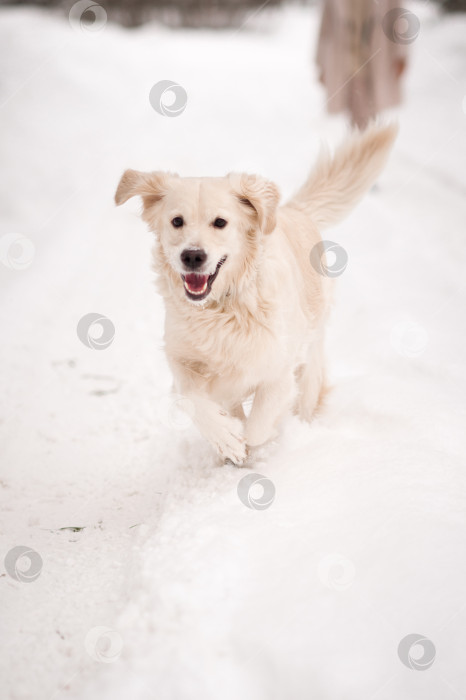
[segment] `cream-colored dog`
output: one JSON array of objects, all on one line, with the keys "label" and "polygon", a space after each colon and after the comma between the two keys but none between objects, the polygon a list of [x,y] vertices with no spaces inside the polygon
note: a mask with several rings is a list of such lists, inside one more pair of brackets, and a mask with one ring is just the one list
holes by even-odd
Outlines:
[{"label": "cream-colored dog", "polygon": [[[276,435],[277,423],[290,410],[310,422],[325,388],[323,346],[325,322],[331,299],[331,279],[316,265],[311,265],[311,256],[320,251],[320,231],[344,217],[376,179],[385,162],[396,133],[396,127],[371,127],[363,133],[355,133],[332,157],[322,156],[305,184],[287,204],[279,207],[279,192],[275,184],[256,175],[232,174],[222,178],[185,178],[162,172],[143,173],[128,169],[122,176],[115,197],[118,206],[137,194],[143,198],[143,218],[156,235],[154,258],[159,290],[166,303],[165,351],[174,376],[174,387],[196,426],[223,459],[243,464],[251,447],[260,445]],[[244,415],[243,402],[253,394],[250,416]]]}]

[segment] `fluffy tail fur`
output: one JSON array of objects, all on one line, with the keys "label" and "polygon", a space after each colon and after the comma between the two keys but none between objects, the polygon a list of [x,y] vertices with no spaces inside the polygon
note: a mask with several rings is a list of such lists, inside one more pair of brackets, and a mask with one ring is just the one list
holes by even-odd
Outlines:
[{"label": "fluffy tail fur", "polygon": [[350,138],[338,148],[333,157],[326,152],[322,153],[307,181],[288,204],[307,212],[320,229],[337,223],[348,214],[374,182],[384,166],[399,128],[394,124],[383,127],[374,124],[362,132],[355,131]]}]

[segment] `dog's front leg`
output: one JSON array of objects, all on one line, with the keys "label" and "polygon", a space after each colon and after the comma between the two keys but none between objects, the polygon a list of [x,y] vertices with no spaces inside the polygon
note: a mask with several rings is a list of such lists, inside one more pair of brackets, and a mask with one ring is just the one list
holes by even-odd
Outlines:
[{"label": "dog's front leg", "polygon": [[219,456],[236,464],[242,464],[245,460],[247,455],[243,424],[239,419],[231,416],[222,406],[208,398],[190,393],[186,397],[191,405],[189,412],[194,423],[202,435],[213,447]]},{"label": "dog's front leg", "polygon": [[244,429],[242,421],[237,417],[233,417],[219,404],[208,397],[205,380],[201,376],[191,375],[181,364],[170,362],[174,377],[175,391],[184,398],[177,404],[188,414],[201,434],[211,445],[221,458],[230,460],[236,464],[242,464],[247,456],[246,441],[244,435]]},{"label": "dog's front leg", "polygon": [[285,415],[292,405],[296,392],[294,374],[290,371],[273,381],[261,384],[256,389],[251,412],[246,425],[246,442],[248,446],[257,446],[276,436],[276,426],[280,419]]}]

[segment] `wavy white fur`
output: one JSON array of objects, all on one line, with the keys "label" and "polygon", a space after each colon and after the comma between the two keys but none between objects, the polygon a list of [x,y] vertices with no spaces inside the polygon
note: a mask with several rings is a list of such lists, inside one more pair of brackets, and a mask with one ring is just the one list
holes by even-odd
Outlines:
[{"label": "wavy white fur", "polygon": [[[332,280],[317,272],[310,264],[310,251],[321,240],[320,231],[343,218],[371,186],[383,168],[398,129],[373,125],[362,133],[356,132],[331,157],[324,152],[305,184],[287,204],[279,207],[279,191],[275,184],[255,175],[231,174],[223,178],[181,178],[175,174],[157,172],[145,173],[129,170],[123,174],[115,196],[117,205],[138,194],[143,200],[143,218],[155,234],[154,265],[158,278],[158,288],[166,303],[165,345],[176,392],[189,400],[183,403],[200,431],[221,457],[240,465],[247,459],[248,447],[258,446],[275,436],[280,419],[291,409],[305,420],[310,421],[326,389],[323,344],[325,322],[331,302]],[[211,276],[225,256],[208,296],[200,301],[188,297],[182,277],[185,271],[180,255],[186,248],[200,248],[208,255],[200,271]],[[253,394],[251,414],[246,418],[241,404]],[[212,224],[219,216],[228,222],[222,230]],[[183,217],[183,226],[177,228],[171,223],[175,217]]]}]

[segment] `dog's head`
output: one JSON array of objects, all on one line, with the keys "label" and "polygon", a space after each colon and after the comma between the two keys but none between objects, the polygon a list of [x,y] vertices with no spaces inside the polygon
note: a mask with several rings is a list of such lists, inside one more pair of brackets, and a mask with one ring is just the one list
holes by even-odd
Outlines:
[{"label": "dog's head", "polygon": [[137,194],[141,196],[143,204],[143,218],[158,237],[157,255],[164,259],[157,261],[157,269],[169,275],[173,287],[189,302],[199,304],[218,301],[229,293],[238,291],[253,275],[257,266],[261,237],[270,234],[276,226],[276,214],[279,198],[278,189],[273,183],[254,175],[231,174],[223,178],[182,178],[177,175],[159,172],[145,173],[128,169],[122,176],[115,197],[118,206]]}]

